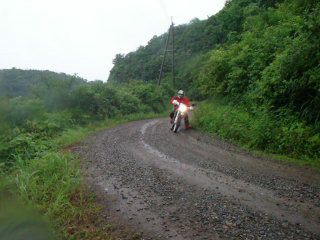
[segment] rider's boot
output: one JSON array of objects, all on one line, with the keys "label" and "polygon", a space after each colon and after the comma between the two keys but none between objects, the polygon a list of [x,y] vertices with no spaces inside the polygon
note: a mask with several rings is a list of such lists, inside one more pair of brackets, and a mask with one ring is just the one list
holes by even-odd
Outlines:
[{"label": "rider's boot", "polygon": [[189,119],[187,115],[184,119],[185,121],[185,129],[187,130],[191,128],[189,121]]}]

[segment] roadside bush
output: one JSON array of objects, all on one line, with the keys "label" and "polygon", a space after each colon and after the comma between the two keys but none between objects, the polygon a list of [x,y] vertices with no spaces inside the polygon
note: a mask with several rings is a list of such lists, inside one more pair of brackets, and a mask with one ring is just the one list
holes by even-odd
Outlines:
[{"label": "roadside bush", "polygon": [[18,172],[15,182],[21,198],[26,202],[31,202],[44,210],[50,211],[46,213],[51,217],[57,217],[66,214],[65,210],[71,207],[69,200],[71,195],[75,193],[78,187],[81,182],[79,178],[80,173],[75,164],[71,162],[71,156],[59,153],[53,153],[49,152],[41,157],[38,157],[33,159],[27,163],[23,162],[17,162]]},{"label": "roadside bush", "polygon": [[166,97],[167,95],[166,90],[153,84],[142,84],[134,83],[122,86],[120,89],[106,84],[100,83],[100,84],[80,86],[72,92],[72,98],[70,110],[73,114],[73,118],[77,121],[80,122],[86,119],[97,119],[99,120],[107,118],[113,118],[119,115],[125,115],[137,113],[161,112],[165,109]]},{"label": "roadside bush", "polygon": [[26,121],[31,120],[38,119],[42,119],[46,111],[43,100],[37,99],[31,99],[19,97],[10,99],[2,100],[0,105],[1,123],[6,123],[13,127],[18,127],[23,125]]},{"label": "roadside bush", "polygon": [[168,98],[168,93],[162,88],[153,84],[144,84],[142,85],[131,85],[130,88],[133,94],[138,97],[139,100],[145,105],[151,108],[153,112],[158,113],[164,111]]},{"label": "roadside bush", "polygon": [[6,166],[10,166],[19,159],[23,159],[26,161],[38,156],[52,147],[49,139],[57,135],[67,128],[71,126],[73,122],[71,118],[71,113],[67,112],[57,112],[55,113],[43,113],[43,119],[26,120],[19,128],[17,127],[8,131],[0,137],[0,161],[6,165]]},{"label": "roadside bush", "polygon": [[230,61],[230,57],[227,51],[222,50],[215,50],[211,52],[209,59],[204,65],[195,83],[198,89],[203,96],[207,97],[220,95],[224,94],[227,87],[227,82],[226,84],[225,78],[226,74],[230,71],[230,67],[228,62]]},{"label": "roadside bush", "polygon": [[193,116],[193,125],[197,128],[215,135],[219,135],[224,139],[229,140],[235,143],[243,145],[251,149],[256,149],[275,154],[283,154],[295,158],[320,159],[320,135],[316,128],[309,126],[290,115],[276,119],[264,108],[256,109],[255,113],[251,112],[240,106],[231,106],[220,100],[215,99],[210,101],[199,104]]},{"label": "roadside bush", "polygon": [[[76,160],[70,155],[58,153],[48,152],[46,154],[32,159],[26,162],[20,159],[15,163],[14,174],[10,174],[9,177],[1,172],[1,165],[0,168],[0,193],[5,195],[7,199],[0,199],[2,205],[4,200],[17,199],[25,206],[31,206],[35,211],[40,212],[48,218],[55,229],[59,229],[56,235],[61,237],[61,239],[65,239],[64,234],[65,224],[79,217],[79,211],[84,211],[79,206],[75,206],[72,199],[76,196],[78,197],[77,202],[81,203],[81,196],[79,196],[80,186],[82,182]],[[18,221],[18,218],[12,218],[12,220]]]},{"label": "roadside bush", "polygon": [[5,137],[1,139],[0,146],[0,163],[4,164],[7,167],[12,167],[18,160],[24,161],[28,161],[36,157],[49,150],[53,146],[50,142],[45,139],[37,139],[33,134],[25,132],[26,133],[16,131],[15,135],[9,137]]},{"label": "roadside bush", "polygon": [[122,115],[127,115],[140,112],[142,111],[141,106],[141,101],[135,96],[129,92],[125,91],[121,91],[119,94],[119,96],[120,104],[119,109]]},{"label": "roadside bush", "polygon": [[74,124],[71,113],[67,111],[60,111],[62,112],[49,113],[45,113],[44,115],[44,119],[42,120],[38,120],[28,121],[22,126],[22,130],[25,132],[32,133],[32,134],[35,138],[48,137],[46,138],[51,137],[57,134],[63,130],[66,129]]},{"label": "roadside bush", "polygon": [[276,109],[285,107],[299,113],[301,119],[314,123],[320,119],[319,107],[320,105],[320,68],[319,64],[320,56],[320,47],[315,45],[310,45],[306,39],[298,37],[283,53],[278,55],[275,61],[263,71],[261,80],[257,86],[257,95],[264,99]]}]

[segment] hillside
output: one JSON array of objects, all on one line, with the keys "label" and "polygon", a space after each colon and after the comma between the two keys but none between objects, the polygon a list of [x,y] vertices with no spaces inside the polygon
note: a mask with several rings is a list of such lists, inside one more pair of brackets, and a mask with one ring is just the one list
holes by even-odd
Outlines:
[{"label": "hillside", "polygon": [[24,70],[14,68],[10,69],[6,69],[0,70],[0,96],[12,97],[25,96],[29,95],[32,88],[36,86],[44,86],[49,79],[56,79],[59,81],[65,81],[72,78],[74,79],[73,84],[75,86],[86,83],[86,80],[63,73],[58,73],[46,70],[45,71],[35,70]]},{"label": "hillside", "polygon": [[[227,1],[224,8],[217,14],[212,16],[206,20],[199,21],[196,17],[187,24],[180,25],[175,27],[175,46],[178,71],[178,83],[184,83],[184,73],[187,72],[186,66],[190,65],[191,59],[195,57],[208,52],[213,49],[217,48],[226,42],[230,43],[239,41],[244,28],[244,22],[247,17],[257,15],[259,11],[263,11],[270,7],[275,7],[275,5],[284,0],[275,0],[271,1],[263,0],[235,0],[231,1]],[[117,54],[114,60],[114,68],[111,70],[108,82],[117,83],[121,83],[128,82],[133,79],[141,79],[152,83],[158,77],[166,40],[168,33],[165,33],[160,36],[155,36],[150,40],[146,46],[140,46],[135,52],[131,52],[127,54]],[[169,74],[171,70],[171,60],[167,58],[166,72]]]}]

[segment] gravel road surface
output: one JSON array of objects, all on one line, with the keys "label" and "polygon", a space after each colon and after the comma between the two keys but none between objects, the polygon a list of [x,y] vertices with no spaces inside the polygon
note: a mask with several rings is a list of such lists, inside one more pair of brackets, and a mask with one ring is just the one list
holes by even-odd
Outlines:
[{"label": "gravel road surface", "polygon": [[92,135],[74,150],[84,159],[83,166],[87,180],[97,194],[101,197],[110,217],[110,221],[124,224],[144,233],[138,239],[172,239],[176,240],[201,239],[320,239],[320,171],[283,164],[275,160],[253,155],[217,138],[192,130],[182,130],[176,135],[169,130],[168,118],[130,122]]}]

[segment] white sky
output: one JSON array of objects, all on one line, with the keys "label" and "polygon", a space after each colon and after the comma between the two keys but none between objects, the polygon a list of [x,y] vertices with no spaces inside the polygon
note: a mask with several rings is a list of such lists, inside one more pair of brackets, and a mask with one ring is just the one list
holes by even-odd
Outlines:
[{"label": "white sky", "polygon": [[83,78],[90,80],[100,79],[106,81],[113,64],[112,60],[117,53],[126,53],[136,50],[139,46],[144,45],[155,35],[161,35],[169,29],[171,15],[176,25],[187,23],[194,18],[205,19],[221,10],[226,0],[0,0],[0,69],[12,68],[48,70],[67,73],[72,75],[76,73]]}]

